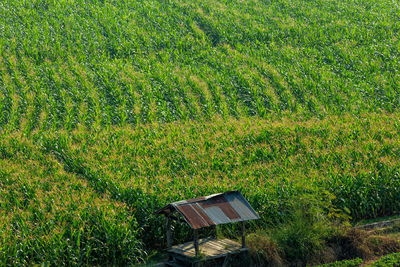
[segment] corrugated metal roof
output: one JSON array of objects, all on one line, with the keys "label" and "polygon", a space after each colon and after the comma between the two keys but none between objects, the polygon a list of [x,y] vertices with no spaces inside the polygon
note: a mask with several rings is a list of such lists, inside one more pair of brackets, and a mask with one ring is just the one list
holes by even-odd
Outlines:
[{"label": "corrugated metal roof", "polygon": [[169,204],[158,211],[159,214],[168,215],[176,211],[183,215],[185,220],[193,229],[197,229],[214,225],[216,225],[236,222],[259,219],[258,215],[250,205],[244,198],[239,191],[230,191],[225,193],[215,194],[209,196],[175,202]]}]

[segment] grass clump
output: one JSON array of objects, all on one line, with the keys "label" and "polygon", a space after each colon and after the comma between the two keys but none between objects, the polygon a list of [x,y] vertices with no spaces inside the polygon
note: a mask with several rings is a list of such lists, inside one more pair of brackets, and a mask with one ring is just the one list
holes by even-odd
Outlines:
[{"label": "grass clump", "polygon": [[[272,227],[268,232],[259,232],[248,236],[251,257],[255,266],[311,266],[322,264],[321,266],[358,266],[365,261],[370,261],[382,256],[382,262],[385,262],[385,255],[400,251],[400,242],[395,239],[382,236],[377,236],[370,233],[352,228],[344,228],[329,223],[324,225],[314,221],[311,221],[298,213],[299,217],[275,228]],[[393,254],[394,258],[389,256],[390,262],[394,260],[397,254]],[[387,265],[390,266],[398,266],[396,265]]]},{"label": "grass clump", "polygon": [[256,266],[303,266],[318,262],[327,262],[335,260],[337,256],[329,245],[329,239],[333,236],[343,235],[345,231],[340,229],[338,225],[336,225],[329,220],[326,214],[321,208],[321,203],[317,204],[314,196],[303,196],[293,207],[293,212],[288,220],[270,228],[267,232],[261,232],[254,234],[248,236],[248,243],[251,250],[251,254]]},{"label": "grass clump", "polygon": [[264,232],[260,232],[251,234],[246,237],[246,242],[250,249],[250,254],[253,261],[256,266],[282,266],[283,264],[282,253],[276,243],[272,240],[270,236]]},{"label": "grass clump", "polygon": [[315,205],[307,200],[298,201],[298,205],[295,205],[294,211],[289,221],[276,228],[272,233],[272,237],[283,252],[288,263],[295,263],[297,262],[305,264],[310,261],[325,248],[327,238],[333,235],[334,228],[328,220],[324,213]]}]

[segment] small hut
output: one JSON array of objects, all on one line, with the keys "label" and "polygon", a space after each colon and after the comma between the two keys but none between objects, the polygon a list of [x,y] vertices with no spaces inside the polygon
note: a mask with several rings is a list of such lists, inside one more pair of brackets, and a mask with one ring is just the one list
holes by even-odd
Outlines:
[{"label": "small hut", "polygon": [[[195,265],[201,261],[213,260],[219,258],[223,258],[227,259],[229,255],[247,252],[245,236],[245,221],[259,219],[258,215],[242,195],[239,191],[229,191],[224,193],[214,194],[209,196],[175,202],[167,205],[156,213],[165,215],[166,219],[168,254],[172,262],[181,262],[191,265]],[[242,245],[232,240],[226,239],[217,240],[212,238],[198,239],[198,230],[202,228],[207,227],[236,222],[240,222],[242,231]],[[178,220],[177,214],[182,216],[187,224],[193,229],[194,237],[193,242],[186,243],[172,246],[171,229],[171,220]]]}]

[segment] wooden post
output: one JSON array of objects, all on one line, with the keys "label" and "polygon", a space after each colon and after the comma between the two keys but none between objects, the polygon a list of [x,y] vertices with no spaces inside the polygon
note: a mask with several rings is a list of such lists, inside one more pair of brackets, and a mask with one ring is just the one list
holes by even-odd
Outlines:
[{"label": "wooden post", "polygon": [[169,250],[172,246],[171,235],[171,225],[169,216],[167,216],[166,219],[167,236],[167,246]]},{"label": "wooden post", "polygon": [[218,225],[213,225],[215,226],[211,226],[212,229],[214,233],[216,239],[218,237],[217,226]]},{"label": "wooden post", "polygon": [[199,250],[198,235],[198,231],[196,228],[194,231],[194,243],[195,253],[196,257],[199,256]]},{"label": "wooden post", "polygon": [[242,248],[245,248],[246,247],[245,232],[245,222],[243,221],[241,222],[242,226],[241,224],[242,228]]}]

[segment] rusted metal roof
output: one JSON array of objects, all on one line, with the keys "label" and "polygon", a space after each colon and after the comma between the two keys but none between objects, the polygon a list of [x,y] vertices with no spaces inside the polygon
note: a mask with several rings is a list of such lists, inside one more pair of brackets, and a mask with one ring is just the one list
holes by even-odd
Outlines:
[{"label": "rusted metal roof", "polygon": [[225,193],[215,194],[209,196],[175,202],[169,204],[158,211],[159,214],[163,214],[167,216],[177,211],[183,216],[185,220],[193,229],[197,229],[214,225],[216,225],[236,222],[259,219],[258,215],[244,198],[239,191],[230,191]]}]

